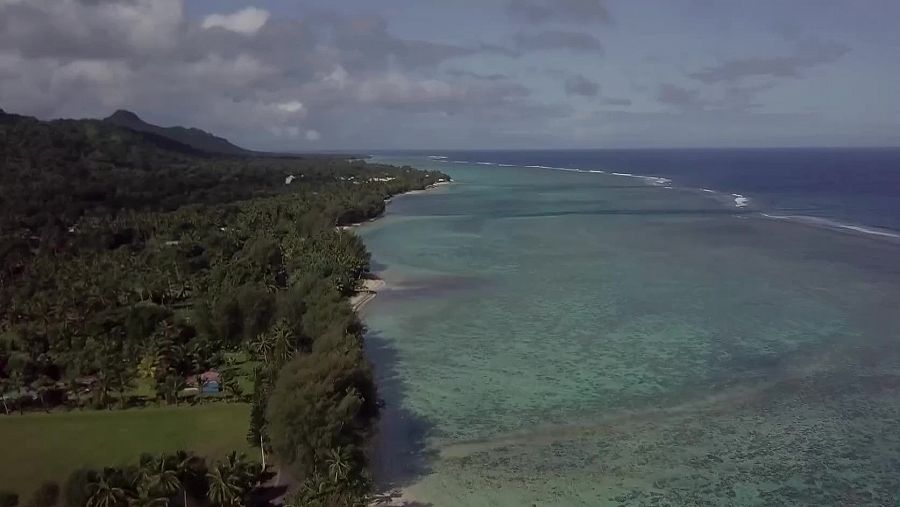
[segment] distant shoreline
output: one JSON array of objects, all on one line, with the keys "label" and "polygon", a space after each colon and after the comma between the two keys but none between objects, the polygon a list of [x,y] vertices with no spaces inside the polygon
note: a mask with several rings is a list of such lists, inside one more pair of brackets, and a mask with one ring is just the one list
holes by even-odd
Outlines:
[{"label": "distant shoreline", "polygon": [[[373,274],[369,273],[365,278],[360,279],[360,285],[354,294],[350,299],[350,303],[355,313],[359,313],[363,307],[377,296],[378,292],[386,287],[386,282],[382,279]],[[422,194],[430,191],[436,188],[454,183],[451,181],[441,181],[427,186],[423,189],[407,191],[390,197],[384,200],[386,205],[395,198],[400,196]],[[365,221],[339,227],[342,230],[352,230],[360,226],[380,219],[384,215],[383,214]]]}]

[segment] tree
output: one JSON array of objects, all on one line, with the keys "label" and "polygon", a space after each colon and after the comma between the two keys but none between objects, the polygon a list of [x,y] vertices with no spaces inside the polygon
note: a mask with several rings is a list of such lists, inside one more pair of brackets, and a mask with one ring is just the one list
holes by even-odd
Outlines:
[{"label": "tree", "polygon": [[36,380],[32,383],[32,387],[37,394],[42,407],[45,411],[50,412],[46,402],[46,396],[48,392],[53,386],[55,383],[51,378],[41,373]]},{"label": "tree", "polygon": [[195,498],[204,498],[208,492],[207,471],[206,463],[204,459],[193,455],[184,451],[179,451],[173,456],[176,466],[179,480],[182,485],[182,491],[184,498],[184,507],[188,507],[188,496],[189,494]]},{"label": "tree", "polygon": [[0,378],[0,398],[2,401],[3,407],[6,415],[9,415],[10,411],[7,402],[7,395],[10,391],[10,385],[11,383],[8,379]]},{"label": "tree", "polygon": [[348,478],[352,470],[351,458],[348,451],[343,449],[330,449],[325,460],[328,472],[328,476],[333,482],[337,483]]},{"label": "tree", "polygon": [[88,496],[87,507],[121,507],[126,504],[127,499],[126,490],[121,486],[122,478],[119,471],[111,468],[105,468],[101,473],[96,475],[93,480],[88,486],[89,498]]},{"label": "tree", "polygon": [[17,507],[19,500],[18,494],[10,491],[4,490],[0,490],[0,507]]},{"label": "tree", "polygon": [[368,419],[375,415],[374,399],[365,399],[360,392],[373,393],[371,375],[360,350],[345,350],[299,356],[282,369],[268,402],[266,418],[269,438],[276,453],[302,477],[318,468],[323,468],[325,456],[329,450],[337,448],[360,449],[363,443]]},{"label": "tree", "polygon": [[229,467],[225,464],[220,463],[214,466],[207,476],[209,483],[208,499],[213,504],[222,507],[234,507],[240,504],[241,490],[232,475]]},{"label": "tree", "polygon": [[140,467],[146,473],[148,489],[166,497],[172,496],[180,490],[182,486],[178,473],[179,472],[177,459],[173,456],[161,455],[146,455],[142,457]]},{"label": "tree", "polygon": [[86,469],[75,469],[69,476],[64,486],[66,507],[85,507],[90,497],[89,489],[95,478],[96,472]]},{"label": "tree", "polygon": [[178,404],[178,395],[186,386],[184,379],[179,376],[172,374],[165,377],[162,381],[158,382],[156,388],[157,392],[157,396],[165,400],[167,404]]},{"label": "tree", "polygon": [[136,493],[128,497],[127,502],[128,507],[166,507],[169,502],[168,498],[156,496],[149,490],[141,488],[136,491]]},{"label": "tree", "polygon": [[267,332],[262,332],[257,335],[255,339],[250,342],[250,349],[258,359],[267,364],[271,362],[273,357],[275,340],[271,333]]},{"label": "tree", "polygon": [[36,489],[27,505],[30,507],[55,507],[59,501],[60,493],[60,488],[58,484],[51,481],[43,483]]},{"label": "tree", "polygon": [[20,352],[12,352],[7,359],[7,368],[11,390],[15,393],[16,404],[20,413],[24,413],[24,407],[22,402],[23,392],[26,386],[25,375],[25,371],[28,366],[29,358],[27,354]]},{"label": "tree", "polygon": [[254,380],[251,404],[250,422],[247,437],[248,442],[254,446],[259,446],[264,445],[265,436],[265,427],[266,423],[265,419],[266,403],[271,386],[269,377],[262,367],[257,367],[254,373]]},{"label": "tree", "polygon": [[220,377],[222,381],[222,386],[226,395],[232,398],[238,398],[243,395],[243,390],[238,380],[236,369],[232,367],[228,369],[224,369],[221,373]]},{"label": "tree", "polygon": [[270,332],[272,337],[274,360],[276,368],[280,368],[292,358],[296,352],[296,339],[292,329],[286,320],[278,320]]}]

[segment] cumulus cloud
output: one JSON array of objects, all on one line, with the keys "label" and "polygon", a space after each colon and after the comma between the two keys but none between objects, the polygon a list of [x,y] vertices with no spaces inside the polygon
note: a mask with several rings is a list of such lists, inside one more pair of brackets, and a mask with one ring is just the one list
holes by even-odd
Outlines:
[{"label": "cumulus cloud", "polygon": [[[312,10],[300,19],[271,20],[267,12],[255,7],[193,20],[185,17],[183,0],[0,0],[0,103],[7,110],[44,117],[104,117],[117,108],[135,109],[155,123],[197,126],[251,146],[266,149],[285,147],[284,143],[338,142],[365,125],[358,120],[363,107],[371,119],[383,114],[396,115],[384,121],[405,125],[408,114],[456,114],[463,111],[511,118],[521,114],[538,114],[524,86],[505,79],[448,74],[436,79],[434,69],[446,60],[486,53],[505,55],[510,50],[475,42],[467,46],[408,39],[392,35],[382,17],[345,14],[334,10]],[[371,125],[367,139],[387,132]]]},{"label": "cumulus cloud", "polygon": [[607,23],[611,20],[609,13],[601,0],[510,0],[507,5],[507,12],[514,19],[533,24],[544,23],[554,21],[561,21],[583,23]]},{"label": "cumulus cloud", "polygon": [[600,91],[600,87],[598,83],[589,79],[581,74],[576,74],[566,79],[564,83],[564,89],[567,95],[572,96],[577,96],[594,97],[598,95]]},{"label": "cumulus cloud", "polygon": [[219,28],[246,35],[254,35],[266,24],[270,16],[269,12],[263,9],[252,7],[248,7],[230,14],[213,14],[204,18],[201,25],[203,29]]},{"label": "cumulus cloud", "polygon": [[0,49],[8,49],[28,57],[62,56],[71,58],[88,57],[121,57],[133,54],[148,55],[172,49],[177,44],[178,34],[184,27],[185,20],[182,0],[145,0],[90,2],[71,0],[41,0],[13,1],[0,2]]},{"label": "cumulus cloud", "polygon": [[304,112],[305,108],[302,102],[294,100],[286,102],[275,105],[280,110],[291,114]]},{"label": "cumulus cloud", "polygon": [[557,30],[547,30],[534,33],[518,33],[515,37],[515,45],[518,50],[523,51],[546,50],[567,50],[602,53],[603,46],[600,40],[594,36],[586,33]]},{"label": "cumulus cloud", "polygon": [[767,77],[788,78],[799,77],[804,70],[824,64],[835,62],[849,52],[849,47],[835,42],[826,42],[815,40],[809,40],[798,43],[795,54],[789,56],[769,57],[758,57],[727,60],[689,74],[693,78],[704,83],[734,82],[749,77]]}]

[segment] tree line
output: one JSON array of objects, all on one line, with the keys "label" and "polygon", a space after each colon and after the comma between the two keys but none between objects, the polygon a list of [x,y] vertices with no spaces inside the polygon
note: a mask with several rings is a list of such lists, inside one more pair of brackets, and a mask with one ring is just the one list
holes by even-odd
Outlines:
[{"label": "tree line", "polygon": [[107,467],[99,470],[89,469],[78,469],[71,473],[62,488],[54,482],[43,482],[26,502],[22,502],[16,493],[0,491],[0,507],[56,507],[62,505],[66,507],[113,507],[126,505],[130,507],[163,507],[168,505],[234,507],[251,504],[261,480],[265,475],[258,464],[250,462],[242,455],[231,453],[222,460],[209,463],[205,458],[181,451],[172,454],[142,455],[136,465],[121,467]]},{"label": "tree line", "polygon": [[[378,407],[374,380],[362,347],[363,327],[347,301],[369,269],[369,255],[359,238],[339,227],[380,215],[387,197],[449,179],[444,174],[335,158],[228,158],[201,153],[176,142],[90,120],[43,121],[0,112],[0,389],[6,414],[59,407],[106,408],[136,404],[135,384],[152,385],[156,403],[178,403],[187,379],[211,369],[218,371],[226,392],[252,402],[248,441],[272,449],[301,483],[297,505],[355,505],[368,490],[364,446]],[[133,503],[127,495],[112,495],[106,507]],[[248,375],[253,389],[244,394],[237,379]],[[238,355],[249,359],[240,369],[233,361]]]}]

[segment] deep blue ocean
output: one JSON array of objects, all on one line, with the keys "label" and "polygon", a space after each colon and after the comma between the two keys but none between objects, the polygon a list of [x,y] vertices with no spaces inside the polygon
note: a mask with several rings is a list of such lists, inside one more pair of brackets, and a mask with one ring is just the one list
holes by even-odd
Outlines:
[{"label": "deep blue ocean", "polygon": [[900,232],[900,148],[873,148],[855,149],[836,148],[832,149],[706,149],[598,150],[441,151],[410,152],[406,154],[428,155],[448,162],[461,161],[526,166],[541,166],[546,168],[590,170],[659,177],[672,181],[662,183],[676,187],[714,190],[726,196],[745,197],[747,207],[777,216],[814,217],[823,224],[837,226],[860,226]]}]

